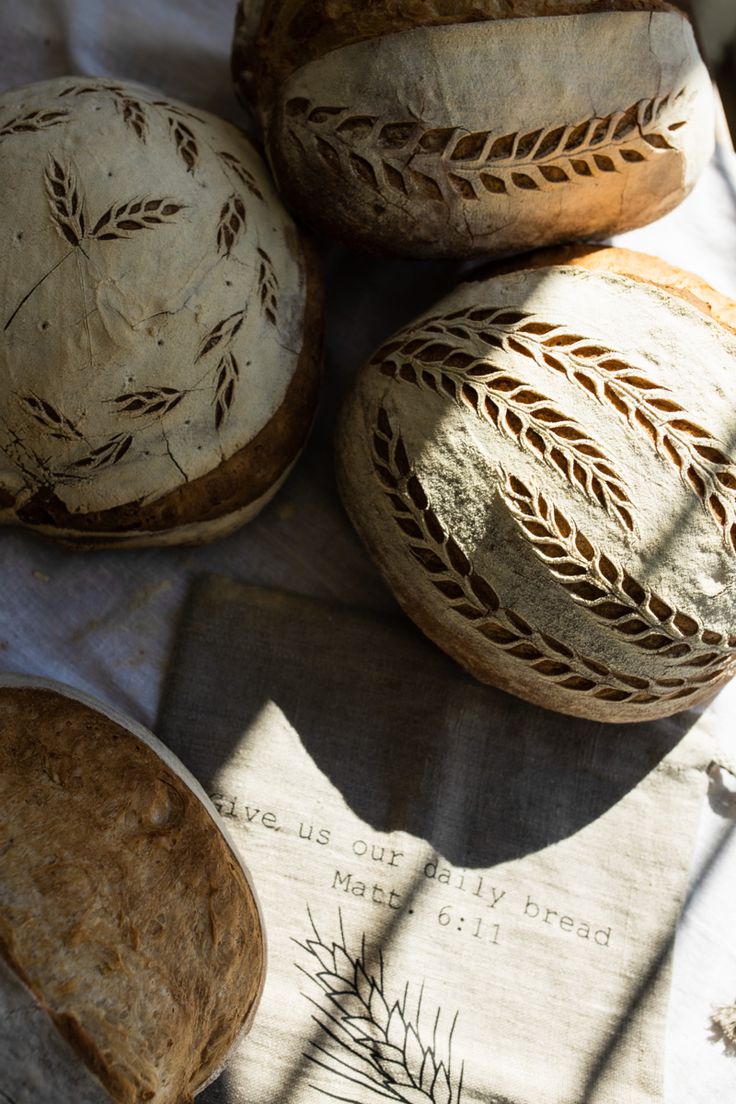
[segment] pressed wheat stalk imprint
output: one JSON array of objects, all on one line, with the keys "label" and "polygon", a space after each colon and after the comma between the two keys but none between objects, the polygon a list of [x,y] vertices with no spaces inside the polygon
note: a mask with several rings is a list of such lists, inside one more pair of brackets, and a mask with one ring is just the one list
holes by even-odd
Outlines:
[{"label": "pressed wheat stalk imprint", "polygon": [[[574,486],[600,505],[610,516],[631,531],[634,527],[628,490],[601,446],[588,435],[578,422],[528,383],[517,370],[507,371],[496,365],[485,355],[479,356],[468,339],[450,324],[442,330],[440,324],[429,324],[420,331],[410,332],[383,347],[372,360],[382,373],[394,379],[430,389],[467,409],[558,471]],[[445,341],[437,339],[440,331]]]},{"label": "pressed wheat stalk imprint", "polygon": [[507,474],[501,495],[522,534],[541,561],[575,601],[637,648],[668,658],[684,657],[680,666],[712,669],[715,664],[733,663],[736,646],[736,635],[728,636],[703,627],[698,620],[679,609],[636,579],[611,557],[595,547],[585,534],[556,506],[541,493],[532,491],[517,477]]},{"label": "pressed wheat stalk imprint", "polygon": [[685,89],[664,96],[646,99],[602,117],[589,117],[575,123],[560,123],[531,131],[500,134],[489,129],[470,133],[460,126],[432,128],[414,120],[395,120],[342,107],[315,104],[306,98],[293,98],[286,103],[286,115],[290,131],[300,149],[310,142],[320,159],[334,174],[359,181],[379,193],[391,192],[406,197],[416,195],[446,203],[454,196],[472,203],[490,195],[552,190],[588,178],[604,176],[672,151],[671,135],[686,124],[681,112]]},{"label": "pressed wheat stalk imprint", "polygon": [[367,956],[365,934],[356,953],[348,947],[340,915],[340,935],[338,941],[325,940],[320,934],[308,909],[313,936],[302,943],[295,941],[310,957],[309,968],[296,965],[319,990],[318,999],[307,996],[318,1012],[313,1018],[321,1030],[321,1038],[312,1042],[310,1052],[305,1055],[315,1066],[334,1075],[336,1091],[314,1087],[334,1099],[350,1101],[357,1086],[374,1092],[384,1099],[410,1104],[461,1104],[463,1073],[462,1065],[456,1078],[452,1051],[457,1014],[451,1022],[442,1054],[439,1047],[441,1010],[437,1009],[429,1043],[421,1026],[423,1014],[421,989],[414,1011],[410,1008],[408,983],[400,1000],[391,995],[385,982],[383,958],[379,951],[377,969],[372,967]]},{"label": "pressed wheat stalk imprint", "polygon": [[492,644],[542,677],[563,688],[603,700],[644,704],[666,699],[686,698],[697,692],[701,685],[721,675],[721,669],[684,678],[678,670],[674,675],[651,679],[613,669],[589,656],[578,653],[554,637],[537,629],[512,609],[505,607],[495,588],[475,568],[468,554],[462,549],[433,509],[428,496],[410,461],[401,435],[394,430],[385,408],[379,407],[372,442],[374,471],[390,503],[392,515],[410,554],[423,570],[429,582],[445,599],[449,608]]},{"label": "pressed wheat stalk imprint", "polygon": [[487,307],[466,309],[424,320],[411,330],[414,340],[450,335],[461,341],[480,342],[490,348],[531,358],[540,366],[565,376],[572,384],[609,409],[644,437],[659,455],[678,470],[681,480],[699,499],[707,515],[720,531],[725,545],[730,552],[736,552],[736,465],[710,431],[692,420],[683,406],[674,399],[670,390],[651,377],[650,365],[621,355],[592,338],[523,310]]}]

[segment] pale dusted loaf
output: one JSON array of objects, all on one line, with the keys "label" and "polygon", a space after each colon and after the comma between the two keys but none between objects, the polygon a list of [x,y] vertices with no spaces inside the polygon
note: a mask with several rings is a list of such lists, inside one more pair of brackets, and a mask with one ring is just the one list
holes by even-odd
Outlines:
[{"label": "pale dusted loaf", "polygon": [[483,253],[503,255],[547,244],[603,236],[647,223],[669,211],[686,196],[713,149],[714,124],[711,85],[686,15],[660,0],[470,0],[360,3],[356,0],[264,0],[258,35],[254,30],[259,7],[241,1],[233,52],[233,73],[243,99],[256,99],[270,159],[286,204],[318,230],[374,252],[420,257],[460,257]]},{"label": "pale dusted loaf", "polygon": [[733,381],[736,370],[736,306],[698,280],[655,259],[622,250],[570,248],[520,260],[501,271],[467,282],[382,347],[363,370],[341,416],[337,466],[344,502],[360,535],[403,608],[432,639],[481,680],[558,711],[602,721],[633,722],[669,715],[706,699],[733,674],[736,651],[736,447],[733,418]]},{"label": "pale dusted loaf", "polygon": [[263,985],[265,952],[262,921],[246,871],[216,820],[217,814],[193,778],[170,753],[142,728],[64,686],[5,676],[0,682],[0,1084],[13,1104],[53,1100],[55,1104],[185,1104],[219,1072],[233,1044],[251,1022]]},{"label": "pale dusted loaf", "polygon": [[194,543],[220,536],[253,517],[281,484],[303,447],[316,406],[321,344],[321,294],[316,266],[275,192],[264,163],[247,138],[233,125],[142,86],[92,78],[65,78],[11,90],[0,95],[0,248],[3,257],[0,291],[0,520],[83,545]]}]

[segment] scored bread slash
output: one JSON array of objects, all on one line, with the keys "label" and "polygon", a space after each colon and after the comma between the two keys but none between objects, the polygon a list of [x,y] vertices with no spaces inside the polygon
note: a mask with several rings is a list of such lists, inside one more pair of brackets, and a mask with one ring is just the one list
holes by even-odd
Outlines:
[{"label": "scored bread slash", "polygon": [[177,1104],[189,1100],[219,1074],[235,1044],[250,1027],[264,985],[265,935],[263,920],[247,869],[203,789],[173,754],[141,726],[83,693],[46,680],[2,675],[0,683],[0,1059],[4,1087],[16,1104],[52,1098],[60,1104],[136,1103]]},{"label": "scored bread slash", "polygon": [[487,266],[382,346],[361,373],[340,417],[337,472],[344,502],[356,528],[400,603],[421,629],[476,677],[542,706],[595,720],[630,723],[666,716],[708,700],[736,671],[736,446],[733,433],[732,377],[736,360],[736,305],[696,277],[650,257],[620,249],[570,245]]}]

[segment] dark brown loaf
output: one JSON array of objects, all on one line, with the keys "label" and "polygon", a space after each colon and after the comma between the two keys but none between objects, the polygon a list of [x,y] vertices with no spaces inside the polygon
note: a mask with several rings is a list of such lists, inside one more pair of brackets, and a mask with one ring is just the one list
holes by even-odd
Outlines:
[{"label": "dark brown loaf", "polygon": [[[244,871],[208,810],[184,780],[172,756],[165,759],[137,735],[99,711],[56,690],[7,686],[0,688],[0,957],[34,997],[78,1059],[117,1104],[184,1104],[220,1069],[232,1044],[251,1018],[263,984],[264,940],[258,908]],[[65,1085],[55,1085],[54,1101],[75,1104]]]}]

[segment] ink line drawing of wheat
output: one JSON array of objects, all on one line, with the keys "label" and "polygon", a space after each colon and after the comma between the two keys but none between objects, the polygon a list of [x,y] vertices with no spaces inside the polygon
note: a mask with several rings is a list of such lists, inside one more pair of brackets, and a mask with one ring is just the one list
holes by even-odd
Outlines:
[{"label": "ink line drawing of wheat", "polygon": [[579,423],[526,381],[517,370],[507,371],[476,351],[470,342],[451,328],[443,335],[452,341],[438,341],[435,334],[410,334],[384,346],[372,360],[383,374],[395,379],[433,390],[473,413],[564,476],[572,486],[600,505],[607,514],[632,532],[634,525],[628,489],[601,446],[589,436]]},{"label": "ink line drawing of wheat", "polygon": [[516,523],[519,531],[530,544],[538,558],[575,601],[637,648],[655,653],[662,658],[683,658],[679,666],[706,668],[733,662],[736,651],[736,635],[727,636],[703,627],[698,620],[679,609],[633,577],[616,561],[595,547],[585,534],[556,506],[538,492],[533,492],[517,477],[505,473],[505,485],[501,487],[500,494]]},{"label": "ink line drawing of wheat", "polygon": [[710,431],[692,420],[683,406],[674,399],[669,388],[651,378],[650,365],[619,353],[568,327],[515,308],[469,308],[422,320],[408,331],[416,342],[451,336],[455,341],[479,343],[493,350],[532,358],[538,366],[563,375],[569,382],[606,407],[644,438],[659,456],[677,469],[683,484],[698,497],[707,516],[716,525],[729,552],[736,553],[736,463],[724,451],[719,441]]},{"label": "ink line drawing of wheat", "polygon": [[429,583],[445,598],[448,608],[461,617],[490,643],[546,680],[565,689],[607,701],[647,704],[661,700],[688,698],[707,684],[727,675],[721,667],[708,668],[705,672],[684,676],[677,668],[667,669],[661,677],[649,678],[612,668],[590,656],[579,653],[551,635],[533,626],[517,612],[505,606],[495,588],[477,569],[434,510],[427,494],[410,461],[401,435],[394,430],[384,407],[379,407],[372,442],[374,471],[390,505],[392,515],[410,554],[423,570]]},{"label": "ink line drawing of wheat", "polygon": [[575,182],[616,173],[630,165],[643,163],[674,149],[669,137],[686,123],[680,112],[685,91],[645,99],[602,117],[595,116],[579,121],[501,135],[491,130],[471,132],[458,126],[431,128],[415,120],[394,120],[341,106],[319,105],[299,96],[286,102],[286,115],[291,135],[302,150],[309,141],[322,161],[334,174],[358,181],[380,194],[387,190],[407,198],[414,194],[446,203],[453,197],[472,202],[495,195],[551,190]]},{"label": "ink line drawing of wheat", "polygon": [[340,915],[340,938],[330,943],[322,938],[308,909],[313,936],[304,942],[293,941],[311,957],[309,969],[296,962],[297,967],[320,991],[318,999],[305,994],[316,1010],[313,1020],[321,1029],[322,1042],[312,1041],[310,1052],[304,1056],[317,1067],[332,1074],[348,1096],[314,1085],[323,1095],[345,1102],[353,1100],[356,1087],[373,1092],[382,1099],[408,1104],[461,1104],[463,1075],[462,1065],[456,1080],[452,1053],[454,1032],[458,1017],[457,1012],[448,1031],[442,1057],[438,1043],[440,1032],[441,1008],[436,1010],[430,1044],[421,1025],[424,1011],[422,986],[413,1013],[409,1004],[409,983],[405,987],[401,999],[392,998],[385,982],[383,956],[379,949],[377,969],[368,961],[365,933],[358,952],[350,951]]}]

